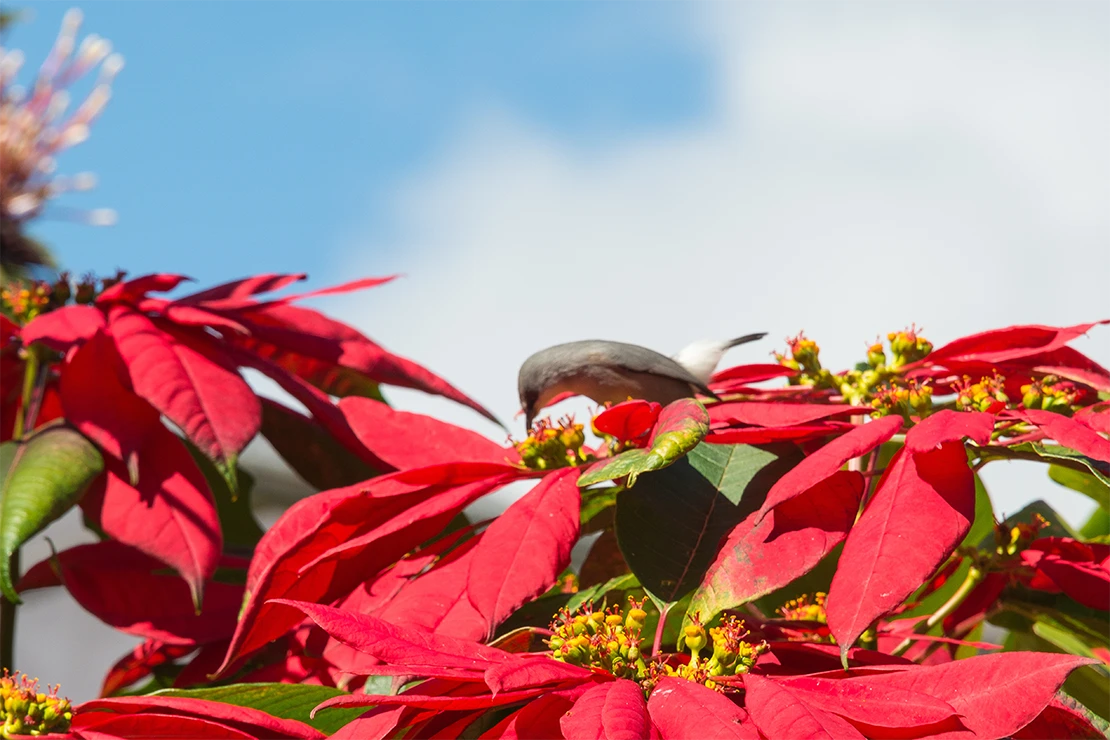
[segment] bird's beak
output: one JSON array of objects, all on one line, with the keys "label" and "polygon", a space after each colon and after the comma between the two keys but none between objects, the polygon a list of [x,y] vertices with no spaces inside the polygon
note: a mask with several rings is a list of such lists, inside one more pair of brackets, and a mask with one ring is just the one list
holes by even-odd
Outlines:
[{"label": "bird's beak", "polygon": [[533,423],[535,416],[535,411],[531,409],[527,409],[525,413],[526,425],[526,434],[530,433]]}]

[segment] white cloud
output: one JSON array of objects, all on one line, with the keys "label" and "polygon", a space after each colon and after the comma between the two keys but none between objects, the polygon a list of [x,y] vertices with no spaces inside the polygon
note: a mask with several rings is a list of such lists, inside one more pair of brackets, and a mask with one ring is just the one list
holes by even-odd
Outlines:
[{"label": "white cloud", "polygon": [[[1103,32],[1110,17],[1106,4],[864,4],[855,5],[703,5],[702,41],[718,62],[718,107],[708,119],[682,130],[631,136],[608,148],[583,151],[505,110],[487,110],[460,132],[448,156],[411,178],[395,194],[390,243],[373,243],[356,224],[342,238],[343,274],[408,273],[404,282],[328,305],[391,348],[426,363],[509,420],[516,409],[515,372],[531,351],[565,340],[594,336],[632,341],[671,352],[693,339],[767,330],[777,339],[803,328],[824,347],[831,366],[853,362],[874,334],[917,322],[935,342],[1010,323],[1073,323],[1110,315],[1105,289],[1110,235],[1110,48]],[[1089,503],[1019,468],[987,467],[1001,509],[1012,512],[1028,499],[1049,496],[1072,521],[1084,518]],[[469,412],[409,393],[395,393],[400,405],[498,434]],[[1110,359],[1106,330],[1076,345],[1106,364]],[[769,344],[737,350],[728,362],[762,359]]]}]

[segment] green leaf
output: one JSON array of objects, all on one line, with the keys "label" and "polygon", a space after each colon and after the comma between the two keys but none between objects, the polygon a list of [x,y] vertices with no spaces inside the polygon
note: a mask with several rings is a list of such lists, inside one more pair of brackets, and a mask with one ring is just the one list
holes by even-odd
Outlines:
[{"label": "green leaf", "polygon": [[328,709],[320,712],[314,719],[309,716],[313,708],[328,699],[347,693],[335,688],[313,685],[273,683],[251,683],[199,689],[169,689],[157,692],[152,695],[201,699],[261,710],[275,717],[300,721],[313,727],[327,735],[331,735],[366,711],[366,707]]},{"label": "green leaf", "polygon": [[651,471],[666,468],[682,458],[699,444],[709,431],[709,418],[705,408],[694,399],[681,399],[670,404],[661,412],[647,448],[628,450],[614,457],[597,462],[585,471],[578,479],[578,485],[582,487],[605,481],[628,477],[627,486],[631,488],[639,475]]},{"label": "green leaf", "polygon": [[566,605],[569,610],[574,611],[587,602],[597,602],[601,604],[608,603],[604,601],[606,595],[612,592],[625,592],[641,587],[638,580],[633,574],[629,573],[609,579],[607,582],[582,590],[573,595]]},{"label": "green leaf", "polygon": [[598,531],[611,525],[613,521],[613,510],[615,506],[619,487],[611,486],[582,492],[580,519],[582,535]]},{"label": "green leaf", "polygon": [[1091,473],[1076,470],[1058,465],[1049,465],[1048,476],[1057,483],[1090,497],[1104,510],[1110,510],[1110,486]]},{"label": "green leaf", "polygon": [[1110,509],[1107,509],[1099,507],[1094,511],[1089,519],[1080,529],[1080,533],[1084,539],[1088,540],[1103,537],[1110,535]]},{"label": "green leaf", "polygon": [[636,488],[623,491],[618,495],[615,525],[620,548],[632,571],[657,602],[674,603],[697,587],[716,554],[722,538],[762,504],[770,487],[804,457],[795,445],[715,445],[702,443],[683,459],[666,469],[645,474]]},{"label": "green leaf", "polygon": [[103,459],[98,449],[76,430],[65,426],[52,426],[36,433],[20,444],[8,443],[3,444],[2,463],[4,468],[3,489],[0,495],[0,589],[10,602],[20,603],[12,582],[9,558],[22,544],[62,515],[78,502],[88,486],[103,470]]},{"label": "green leaf", "polygon": [[975,448],[976,454],[983,460],[1016,459],[1048,462],[1080,472],[1089,473],[1104,484],[1110,487],[1110,463],[1094,460],[1065,446],[1036,442],[1027,442],[1016,445]]}]

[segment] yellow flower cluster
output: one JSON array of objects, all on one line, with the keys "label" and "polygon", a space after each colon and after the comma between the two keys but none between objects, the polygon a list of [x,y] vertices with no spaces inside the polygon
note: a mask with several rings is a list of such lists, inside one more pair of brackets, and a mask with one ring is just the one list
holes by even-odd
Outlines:
[{"label": "yellow flower cluster", "polygon": [[554,424],[545,418],[538,421],[527,438],[514,445],[524,465],[531,469],[544,470],[574,466],[589,459],[589,455],[583,448],[585,437],[583,425],[574,423],[573,417],[564,417]]},{"label": "yellow flower cluster", "polygon": [[73,710],[68,700],[57,696],[58,686],[54,686],[49,693],[39,692],[37,679],[32,680],[18,672],[11,676],[6,669],[0,677],[0,722],[0,737],[6,739],[21,736],[37,736],[68,731],[73,715]]}]

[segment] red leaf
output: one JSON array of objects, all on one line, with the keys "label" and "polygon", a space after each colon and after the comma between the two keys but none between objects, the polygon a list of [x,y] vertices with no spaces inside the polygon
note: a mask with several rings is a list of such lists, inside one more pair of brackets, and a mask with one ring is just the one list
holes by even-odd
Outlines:
[{"label": "red leaf", "polygon": [[199,449],[225,471],[233,468],[239,454],[261,427],[261,407],[258,398],[234,369],[228,366],[216,352],[195,342],[161,331],[150,319],[125,306],[112,307],[109,315],[111,330],[120,354],[126,363],[135,392],[147,400],[182,430]]},{"label": "red leaf", "polygon": [[287,358],[287,353],[312,358],[357,371],[378,382],[415,389],[445,397],[467,406],[496,422],[496,418],[488,411],[443,379],[416,363],[388,352],[353,328],[310,309],[286,305],[269,304],[236,312],[233,318],[249,327],[253,338],[244,345],[284,367],[287,362],[296,362],[295,358]]},{"label": "red leaf", "polygon": [[725,608],[742,604],[769,593],[808,572],[844,538],[855,520],[863,487],[863,477],[855,471],[838,471],[798,496],[786,501],[757,523],[758,512],[754,513],[732,531],[721,547],[717,557],[694,596],[689,611],[699,610],[707,618]]},{"label": "red leaf", "polygon": [[195,740],[200,737],[209,740],[254,740],[256,736],[219,723],[200,718],[149,712],[136,714],[109,716],[101,720],[94,712],[82,712],[83,705],[79,705],[71,731],[82,740],[106,740],[129,739],[142,740],[164,739]]},{"label": "red leaf", "polygon": [[909,690],[858,684],[842,680],[812,677],[799,677],[782,680],[782,685],[787,686],[795,696],[810,705],[839,715],[856,724],[859,730],[875,736],[875,728],[910,728],[939,724],[955,716],[957,712],[946,702],[933,696]]},{"label": "red leaf", "polygon": [[96,298],[96,305],[101,306],[119,302],[134,303],[145,297],[150,292],[167,292],[174,289],[183,282],[193,280],[185,276],[172,274],[151,274],[115,284],[104,291]]},{"label": "red leaf", "polygon": [[1083,543],[1065,538],[1044,538],[1033,542],[1028,550],[1021,552],[1023,562],[1034,567],[1050,579],[1064,593],[1085,606],[1104,611],[1110,610],[1110,545],[1098,543]]},{"label": "red leaf", "polygon": [[868,414],[874,409],[840,404],[818,404],[741,401],[714,404],[708,407],[711,424],[734,423],[764,427],[791,427],[833,417]]},{"label": "red leaf", "polygon": [[981,412],[961,412],[948,409],[944,409],[927,417],[907,432],[905,446],[912,453],[927,452],[946,442],[957,442],[966,437],[983,447],[990,442],[994,424],[994,415]]},{"label": "red leaf", "polygon": [[285,633],[301,619],[290,607],[265,603],[270,599],[279,598],[328,603],[348,594],[371,573],[377,573],[443,529],[452,517],[473,501],[506,483],[502,477],[461,486],[421,488],[406,496],[378,497],[371,495],[380,483],[389,484],[389,479],[379,479],[347,489],[325,492],[304,500],[288,510],[260,541],[247,578],[247,596],[241,617],[221,671],[225,671],[236,657],[250,652]]},{"label": "red leaf", "polygon": [[381,619],[420,628],[448,636],[472,640],[482,640],[488,632],[486,622],[470,603],[466,590],[466,579],[473,556],[473,548],[481,539],[476,536],[454,550],[431,570],[410,581],[403,581],[399,592],[391,595],[375,613]]},{"label": "red leaf", "polygon": [[750,719],[748,713],[723,695],[697,684],[681,679],[667,677],[658,683],[648,699],[647,706],[651,721],[666,740],[760,740],[761,736]]},{"label": "red leaf", "polygon": [[139,460],[141,472],[137,489],[125,482],[127,474],[121,463],[106,458],[106,474],[89,491],[82,502],[83,509],[111,537],[136,548],[174,568],[190,586],[195,604],[202,604],[203,584],[214,572],[222,549],[222,540],[217,513],[205,479],[181,441],[167,429],[159,425],[152,428]]},{"label": "red leaf", "polygon": [[817,451],[809,455],[798,465],[788,472],[773,486],[760,510],[760,517],[764,516],[773,508],[785,501],[807,490],[830,476],[849,460],[871,451],[892,438],[901,428],[901,417],[888,416],[857,427],[840,437],[833,440]]},{"label": "red leaf", "polygon": [[89,339],[100,330],[106,327],[106,321],[102,312],[95,307],[84,305],[70,305],[39,315],[20,330],[20,336],[25,347],[37,341],[54,350],[64,351],[75,344]]},{"label": "red leaf", "polygon": [[1053,412],[1038,410],[1020,410],[1013,413],[1037,425],[1046,435],[1062,445],[1068,447],[1096,460],[1110,462],[1110,441],[1102,437],[1090,428],[1072,419]]},{"label": "red leaf", "polygon": [[925,360],[930,363],[945,364],[952,362],[970,362],[975,361],[993,364],[1057,350],[1097,325],[1109,322],[1102,321],[1063,328],[1038,325],[1015,326],[986,332],[958,339],[933,351]]},{"label": "red leaf", "polygon": [[1012,734],[1013,740],[1044,740],[1044,738],[1054,738],[1058,740],[1105,740],[1105,735],[1083,714],[1066,705],[1056,697],[1034,720],[1020,730]]},{"label": "red leaf", "polygon": [[378,457],[397,470],[420,468],[439,463],[470,461],[504,463],[520,459],[515,450],[504,447],[475,432],[420,414],[394,410],[384,403],[365,398],[349,397],[339,401],[339,407],[360,442]]},{"label": "red leaf", "polygon": [[272,303],[286,303],[310,298],[351,292],[379,286],[391,282],[401,276],[398,275],[391,275],[393,276],[362,278],[337,285],[293,295],[278,299]]},{"label": "red leaf", "polygon": [[492,666],[485,671],[484,678],[486,684],[494,694],[506,691],[557,684],[584,682],[590,680],[595,675],[588,669],[548,658],[544,656],[508,661]]},{"label": "red leaf", "polygon": [[244,299],[259,293],[276,291],[308,277],[304,274],[263,274],[221,284],[180,298],[174,303],[183,304],[196,304],[233,299]]},{"label": "red leaf", "polygon": [[384,740],[391,737],[393,732],[400,723],[402,715],[411,710],[404,706],[388,707],[383,706],[371,710],[345,725],[334,734],[330,736],[331,740]]},{"label": "red leaf", "polygon": [[574,702],[562,695],[548,694],[537,698],[504,720],[481,738],[500,738],[504,740],[549,740],[562,737],[559,721]]},{"label": "red leaf", "polygon": [[490,631],[525,602],[547,590],[569,563],[571,549],[578,538],[580,497],[576,483],[579,470],[571,468],[551,473],[527,494],[512,505],[490,525],[474,553],[467,579],[467,593],[472,604],[487,622]]},{"label": "red leaf", "polygon": [[125,368],[113,342],[107,335],[99,332],[69,357],[61,372],[60,395],[66,418],[105,452],[125,463],[130,472],[129,479],[137,483],[139,452],[161,425],[158,411],[123,385]]},{"label": "red leaf", "polygon": [[844,651],[880,616],[892,610],[932,575],[965,536],[974,517],[974,482],[962,443],[945,443],[941,448],[916,455],[901,449],[892,461],[875,495],[848,536],[830,590],[827,609],[829,627]]},{"label": "red leaf", "polygon": [[639,685],[625,678],[611,682],[599,684],[586,691],[560,720],[562,734],[566,740],[642,740],[657,735],[647,711],[647,707]]},{"label": "red leaf", "polygon": [[622,441],[632,441],[644,436],[653,428],[663,408],[661,404],[642,400],[630,400],[616,405],[603,411],[593,419],[593,427],[600,432],[617,438]]},{"label": "red leaf", "polygon": [[978,738],[999,738],[1009,736],[1032,721],[1047,706],[1071,670],[1095,661],[1075,656],[1026,652],[1008,652],[989,655],[982,655],[938,665],[845,680],[882,689],[893,688],[917,692],[940,698],[957,711],[963,724]]},{"label": "red leaf", "polygon": [[731,367],[717,372],[711,378],[710,382],[711,386],[731,381],[730,385],[737,385],[757,382],[782,377],[790,377],[796,375],[799,371],[777,364],[752,364]]},{"label": "red leaf", "polygon": [[865,738],[850,723],[838,716],[811,705],[784,684],[752,674],[746,674],[744,678],[745,706],[755,724],[764,735],[770,738],[809,738],[813,740],[861,740]]},{"label": "red leaf", "polygon": [[761,427],[727,428],[711,431],[703,441],[713,444],[750,444],[755,445],[781,441],[792,441],[798,444],[806,441],[818,439],[851,430],[856,426],[849,423],[834,421],[788,427],[774,428]]},{"label": "red leaf", "polygon": [[169,645],[157,640],[146,640],[114,664],[105,677],[101,690],[101,696],[107,696],[134,684],[150,675],[157,667],[187,655],[195,650],[194,645]]},{"label": "red leaf", "polygon": [[[770,651],[757,659],[757,666],[763,675],[796,675],[804,673],[814,674],[824,671],[832,671],[839,675],[843,674],[839,648],[829,644],[782,641],[769,642]],[[883,670],[891,670],[912,664],[910,660],[875,651],[853,648],[848,653],[850,666],[871,668],[879,667]]]},{"label": "red leaf", "polygon": [[[83,703],[77,707],[76,716],[91,715],[94,729],[102,730],[104,725],[95,720],[96,713],[111,712],[137,717],[146,716],[149,710],[172,712],[179,715],[178,720],[189,716],[217,721],[227,726],[251,733],[251,736],[293,738],[316,740],[325,736],[308,725],[292,719],[280,719],[258,709],[216,701],[160,695],[98,699]],[[210,737],[207,735],[196,735],[196,737]]]},{"label": "red leaf", "polygon": [[70,548],[34,566],[26,574],[34,581],[37,571],[58,568],[63,584],[80,605],[103,622],[121,631],[169,644],[195,645],[228,637],[233,631],[243,591],[243,586],[211,581],[206,584],[201,614],[196,614],[187,584],[158,560],[122,543],[109,540]]},{"label": "red leaf", "polygon": [[1105,434],[1110,434],[1110,402],[1101,402],[1077,411],[1073,418],[1093,430]]}]

